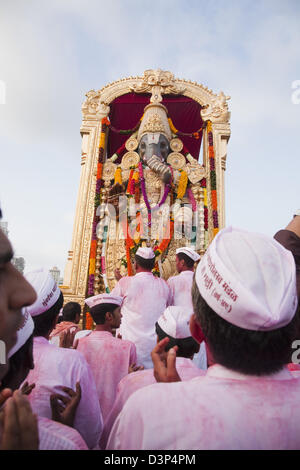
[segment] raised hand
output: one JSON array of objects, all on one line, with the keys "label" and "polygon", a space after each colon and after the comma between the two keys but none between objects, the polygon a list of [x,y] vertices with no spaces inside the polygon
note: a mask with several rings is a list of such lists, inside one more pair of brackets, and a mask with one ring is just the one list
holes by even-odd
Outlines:
[{"label": "raised hand", "polygon": [[76,411],[81,399],[81,389],[80,384],[78,381],[76,384],[76,392],[69,387],[61,386],[62,391],[66,393],[68,396],[57,394],[52,394],[50,397],[50,403],[52,411],[52,419],[68,426],[73,427]]},{"label": "raised hand", "polygon": [[67,330],[61,332],[59,336],[59,347],[65,348],[69,348],[76,349],[78,342],[77,340],[74,346],[73,345],[74,339],[76,334],[76,330],[75,328],[71,328]]},{"label": "raised hand", "polygon": [[128,373],[130,373],[138,371],[144,370],[144,366],[138,366],[134,363],[135,364],[131,364],[128,369]]},{"label": "raised hand", "polygon": [[120,272],[120,269],[115,269],[114,272],[115,279],[118,281],[122,278],[122,276]]},{"label": "raised hand", "polygon": [[173,347],[166,353],[165,348],[169,341],[169,338],[166,337],[157,344],[153,350],[151,354],[152,361],[154,366],[154,376],[157,382],[174,382],[181,381],[180,377],[176,369],[176,352],[178,348],[177,346]]},{"label": "raised hand", "polygon": [[6,400],[2,416],[2,425],[3,429],[1,439],[0,450],[38,450],[39,446],[39,437],[37,417],[32,411],[29,401],[22,393],[20,390],[16,390],[11,397]]},{"label": "raised hand", "polygon": [[26,381],[21,388],[22,389],[20,389],[23,395],[29,395],[33,389],[34,387],[35,389],[35,383],[30,384]]}]

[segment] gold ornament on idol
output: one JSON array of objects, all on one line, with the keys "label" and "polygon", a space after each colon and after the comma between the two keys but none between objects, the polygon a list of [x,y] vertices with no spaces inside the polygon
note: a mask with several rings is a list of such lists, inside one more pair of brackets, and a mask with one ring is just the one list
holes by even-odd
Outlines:
[{"label": "gold ornament on idol", "polygon": [[175,138],[170,141],[170,147],[173,152],[181,152],[181,151],[183,148],[183,143],[179,138]]},{"label": "gold ornament on idol", "polygon": [[132,167],[136,167],[138,164],[140,160],[139,154],[138,153],[133,151],[130,151],[125,154],[124,155],[121,162],[121,167],[123,170],[127,170],[131,168]]},{"label": "gold ornament on idol", "polygon": [[127,151],[130,152],[136,150],[138,146],[138,140],[136,138],[132,137],[131,137],[126,141],[125,146]]},{"label": "gold ornament on idol", "polygon": [[173,169],[178,170],[183,168],[186,163],[185,157],[181,154],[177,152],[173,152],[169,154],[167,158],[167,162]]}]

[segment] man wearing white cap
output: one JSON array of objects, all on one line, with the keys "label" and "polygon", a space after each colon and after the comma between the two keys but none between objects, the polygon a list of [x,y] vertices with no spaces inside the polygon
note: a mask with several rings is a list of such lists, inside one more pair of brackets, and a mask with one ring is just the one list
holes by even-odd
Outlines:
[{"label": "man wearing white cap", "polygon": [[[189,380],[195,377],[206,374],[197,367],[192,362],[193,355],[197,353],[199,349],[199,344],[192,338],[189,326],[189,319],[193,312],[177,306],[169,306],[159,318],[155,325],[157,337],[157,342],[164,340],[167,342],[166,351],[177,345],[177,360],[176,364],[181,380]],[[117,389],[117,395],[112,409],[105,423],[100,442],[102,448],[105,448],[113,424],[128,399],[135,391],[152,384],[156,383],[153,369],[149,369],[125,376],[120,382]]]},{"label": "man wearing white cap", "polygon": [[[7,387],[12,390],[17,390],[28,374],[29,370],[34,367],[32,350],[33,340],[34,323],[31,316],[25,308],[23,314],[23,320],[17,332],[17,341],[14,347],[9,351],[8,356],[10,360],[9,365],[9,371],[3,379],[1,384],[1,388]],[[36,449],[43,450],[88,450],[87,446],[78,432],[71,427],[43,417],[38,417],[38,437],[39,443]],[[16,447],[21,450],[20,444],[16,436]],[[4,406],[4,414],[5,412],[6,403]]]},{"label": "man wearing white cap", "polygon": [[[1,271],[0,286],[0,336],[2,349],[1,353],[0,376],[1,381],[9,369],[8,353],[17,342],[17,330],[20,326],[22,322],[22,308],[34,302],[36,298],[36,293],[32,287],[15,267],[12,263],[13,255],[13,249],[8,239],[0,228],[0,267]],[[2,433],[0,446],[2,450],[6,449],[10,450],[15,448],[16,438],[21,445],[18,448],[22,450],[35,448],[35,437],[37,433],[37,423],[32,411],[28,405],[28,401],[26,397],[22,397],[19,392],[14,392],[13,396],[11,390],[6,389],[1,391],[0,398],[0,406],[6,400],[7,405],[2,422],[3,433]],[[2,217],[0,208],[0,219]]]},{"label": "man wearing white cap", "polygon": [[[167,280],[171,293],[171,305],[180,306],[193,310],[191,290],[193,281],[195,263],[200,260],[200,255],[195,251],[189,247],[181,247],[176,250],[176,269],[179,274],[171,277]],[[207,355],[205,342],[202,342],[198,353],[194,357],[193,361],[200,369],[207,370]]]},{"label": "man wearing white cap", "polygon": [[155,344],[155,324],[158,319],[170,302],[170,291],[166,282],[162,279],[155,276],[151,272],[155,264],[155,255],[152,249],[147,247],[141,247],[136,251],[135,260],[136,274],[131,277],[128,276],[121,278],[112,291],[112,294],[123,297],[122,312],[122,323],[120,329],[120,333],[123,339],[131,340],[136,346],[138,364],[148,368],[152,368],[151,352]]},{"label": "man wearing white cap", "polygon": [[[186,382],[155,384],[137,392],[128,400],[113,427],[109,442],[110,448],[121,449],[300,449],[300,379],[294,378],[285,366],[290,360],[290,344],[297,338],[299,330],[299,319],[297,309],[296,273],[293,255],[272,238],[229,227],[221,231],[212,242],[197,268],[192,292],[194,311],[190,326],[193,337],[197,339],[200,325],[217,364],[209,368],[206,375]],[[168,354],[167,366],[156,357],[158,376],[166,381],[178,379],[175,366],[176,353],[171,349]],[[159,425],[160,433],[155,432]]]},{"label": "man wearing white cap", "polygon": [[61,385],[75,390],[77,381],[81,387],[81,399],[76,412],[74,423],[74,427],[82,436],[90,449],[98,445],[99,440],[102,430],[102,417],[98,399],[96,387],[91,369],[82,354],[74,349],[60,348],[49,343],[49,335],[56,324],[57,318],[63,302],[63,295],[49,272],[42,269],[26,274],[27,279],[35,289],[38,296],[36,302],[27,308],[33,319],[35,325],[33,354],[35,366],[26,379],[31,383],[35,383],[35,387],[29,397],[33,410],[40,416],[51,418],[50,396],[57,393],[61,393]]},{"label": "man wearing white cap", "polygon": [[118,383],[124,376],[128,374],[130,366],[136,364],[136,350],[135,346],[132,342],[116,338],[112,334],[112,330],[120,327],[122,317],[121,312],[122,297],[111,294],[101,294],[93,297],[87,298],[85,302],[89,306],[91,315],[96,324],[96,328],[90,335],[80,339],[77,348],[85,357],[93,373],[96,385],[99,400],[104,422],[111,409],[115,396]]},{"label": "man wearing white cap", "polygon": [[193,309],[191,292],[193,280],[194,270],[194,263],[200,260],[200,255],[195,251],[189,247],[183,247],[176,250],[176,267],[178,275],[170,277],[167,282],[170,288],[171,294],[171,305],[180,306],[184,306],[192,310]]}]

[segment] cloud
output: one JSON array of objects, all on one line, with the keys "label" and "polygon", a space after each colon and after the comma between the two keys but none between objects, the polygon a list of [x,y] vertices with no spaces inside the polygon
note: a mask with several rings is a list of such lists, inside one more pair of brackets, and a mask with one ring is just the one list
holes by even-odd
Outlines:
[{"label": "cloud", "polygon": [[1,154],[5,164],[0,174],[0,195],[10,227],[12,239],[19,255],[25,256],[28,266],[57,265],[62,269],[70,246],[76,202],[80,170],[80,145],[81,104],[87,91],[93,88],[98,89],[110,82],[131,75],[141,75],[145,69],[160,68],[172,71],[177,77],[195,80],[218,92],[222,90],[233,97],[229,103],[232,114],[232,136],[229,143],[226,179],[226,209],[228,222],[271,233],[277,224],[287,222],[295,203],[299,198],[294,175],[299,174],[300,164],[297,157],[300,107],[291,103],[292,81],[299,79],[300,5],[298,1],[239,1],[213,2],[189,0],[140,1],[56,0],[49,2],[15,0],[1,4],[0,29],[0,62],[2,66],[0,77],[6,84],[6,105],[0,105]]}]

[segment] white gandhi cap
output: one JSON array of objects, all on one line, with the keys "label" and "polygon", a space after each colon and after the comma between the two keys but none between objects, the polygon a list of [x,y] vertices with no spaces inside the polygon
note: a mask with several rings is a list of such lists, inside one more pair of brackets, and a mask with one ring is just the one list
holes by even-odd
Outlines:
[{"label": "white gandhi cap", "polygon": [[52,276],[49,271],[43,269],[39,269],[25,274],[25,277],[35,290],[37,294],[37,298],[35,302],[31,306],[27,307],[28,312],[34,317],[43,313],[50,309],[57,301],[60,296],[61,292]]},{"label": "white gandhi cap", "polygon": [[259,330],[266,331],[280,328],[288,324],[293,318],[297,308],[296,275],[295,262],[291,252],[287,250],[273,238],[260,234],[250,233],[241,229],[229,227],[219,232],[210,245],[196,268],[195,279],[201,295],[209,306],[221,317],[233,325],[250,330]]}]

